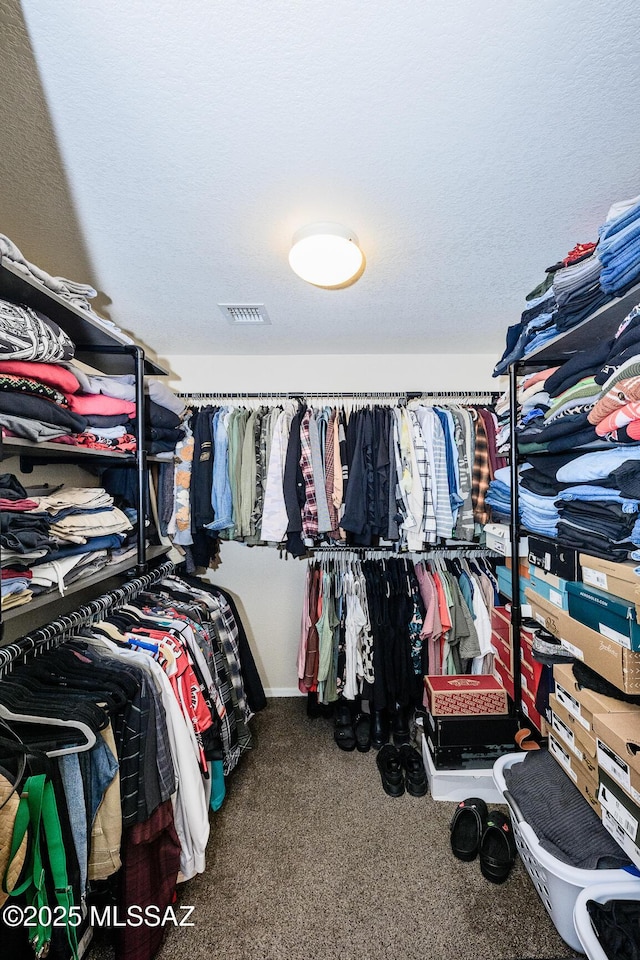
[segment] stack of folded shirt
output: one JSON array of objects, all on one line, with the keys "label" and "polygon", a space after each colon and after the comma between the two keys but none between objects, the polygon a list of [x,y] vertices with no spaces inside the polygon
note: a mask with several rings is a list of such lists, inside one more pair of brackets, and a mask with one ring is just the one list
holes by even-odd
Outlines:
[{"label": "stack of folded shirt", "polygon": [[[80,381],[82,393],[76,396],[75,408],[86,416],[89,424],[87,438],[81,441],[85,445],[96,448],[109,446],[122,450],[135,450],[136,444],[136,403],[135,378],[133,374],[114,376],[103,376],[89,375],[79,368],[71,367]],[[166,453],[172,457],[176,445],[184,436],[182,421],[185,411],[185,404],[167,387],[158,381],[145,381],[145,390],[148,395],[145,418],[145,443],[148,454]]]},{"label": "stack of folded shirt", "polygon": [[60,364],[74,354],[74,346],[64,332],[43,315],[0,299],[0,407],[0,425],[5,435],[15,436],[36,441],[49,440],[76,435],[86,428],[86,420],[71,408],[68,397],[79,385],[75,377]]},{"label": "stack of folded shirt", "polygon": [[[559,514],[555,493],[539,493],[529,487],[524,486],[521,479],[518,486],[519,496],[519,510],[520,522],[528,531],[554,537],[557,533]],[[509,468],[504,468],[497,471],[494,479],[490,484],[486,502],[491,506],[493,519],[498,522],[510,519],[511,481]],[[521,478],[529,472],[526,463],[521,469]]]},{"label": "stack of folded shirt", "polygon": [[[57,490],[44,496],[30,496],[14,475],[0,475],[0,544],[2,548],[2,608],[29,601],[31,595],[56,586],[62,593],[69,582],[96,572],[109,562],[112,551],[119,549],[132,525],[125,513],[114,505],[113,498],[102,488],[68,488]],[[20,580],[29,580],[26,586]]]},{"label": "stack of folded shirt", "polygon": [[53,276],[40,267],[29,262],[16,245],[8,236],[0,234],[0,255],[26,276],[34,279],[41,283],[60,297],[86,312],[100,325],[117,333],[120,340],[130,344],[134,342],[113,322],[99,315],[92,309],[89,299],[97,296],[97,291],[88,284],[80,283],[58,276]]},{"label": "stack of folded shirt", "polygon": [[[543,419],[549,407],[550,400],[545,381],[559,368],[554,367],[538,371],[523,378],[519,381],[517,398],[518,404],[518,425],[522,428],[539,420]],[[497,448],[499,452],[509,452],[509,388],[499,398],[495,408],[498,419],[498,431],[496,439]]]},{"label": "stack of folded shirt", "polygon": [[600,284],[602,290],[610,294],[621,295],[640,278],[640,195],[631,199],[614,204],[610,210],[606,221],[601,227],[599,233],[600,239],[597,252],[598,258],[602,265]]},{"label": "stack of folded shirt", "polygon": [[494,376],[499,376],[507,372],[510,365],[544,346],[561,332],[566,331],[588,317],[610,299],[611,295],[602,288],[600,282],[601,263],[594,257],[595,243],[577,244],[563,260],[546,269],[546,279],[527,296],[527,306],[521,315],[520,322],[508,328],[504,354],[494,369]]}]

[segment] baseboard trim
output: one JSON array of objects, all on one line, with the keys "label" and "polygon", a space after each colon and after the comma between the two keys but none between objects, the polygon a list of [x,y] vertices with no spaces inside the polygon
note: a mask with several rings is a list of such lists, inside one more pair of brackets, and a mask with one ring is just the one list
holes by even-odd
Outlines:
[{"label": "baseboard trim", "polygon": [[298,688],[299,687],[285,687],[283,688],[279,687],[277,688],[265,688],[265,694],[267,698],[278,698],[300,696],[304,696]]}]

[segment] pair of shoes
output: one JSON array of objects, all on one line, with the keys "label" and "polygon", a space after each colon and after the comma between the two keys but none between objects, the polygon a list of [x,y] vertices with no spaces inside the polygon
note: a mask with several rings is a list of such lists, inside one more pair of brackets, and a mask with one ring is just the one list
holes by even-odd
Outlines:
[{"label": "pair of shoes", "polygon": [[479,855],[481,873],[488,880],[497,884],[503,883],[507,878],[516,858],[516,848],[510,818],[498,810],[489,811],[485,802],[479,798],[469,798],[459,803],[451,823],[451,848],[455,856],[462,861],[471,862]]},{"label": "pair of shoes", "polygon": [[401,745],[400,749],[390,744],[385,744],[381,748],[376,759],[384,790],[389,796],[396,797],[402,796],[405,790],[411,795],[417,797],[424,796],[427,792],[427,782],[422,759],[416,750],[408,744]]},{"label": "pair of shoes", "polygon": [[351,708],[347,702],[343,701],[336,704],[334,714],[334,739],[338,747],[343,751],[350,752],[356,748],[356,739]]},{"label": "pair of shoes", "polygon": [[371,722],[371,744],[374,749],[378,750],[389,741],[389,719],[385,710],[374,710]]},{"label": "pair of shoes", "polygon": [[359,713],[356,717],[354,725],[354,729],[356,742],[356,747],[359,752],[367,752],[370,750],[372,741],[371,730],[371,719],[369,714],[365,713]]}]

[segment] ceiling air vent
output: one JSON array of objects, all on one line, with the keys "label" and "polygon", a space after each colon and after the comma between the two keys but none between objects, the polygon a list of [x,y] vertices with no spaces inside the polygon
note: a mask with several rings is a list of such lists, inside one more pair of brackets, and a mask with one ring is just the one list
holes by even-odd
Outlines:
[{"label": "ceiling air vent", "polygon": [[271,322],[267,312],[263,304],[218,304],[219,308],[230,324],[239,325],[249,325],[270,324]]}]

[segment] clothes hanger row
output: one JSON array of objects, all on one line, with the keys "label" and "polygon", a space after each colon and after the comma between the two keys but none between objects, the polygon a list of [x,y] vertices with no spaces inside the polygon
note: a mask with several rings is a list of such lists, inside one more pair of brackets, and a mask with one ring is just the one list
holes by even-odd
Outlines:
[{"label": "clothes hanger row", "polygon": [[278,400],[306,401],[318,399],[333,400],[339,403],[343,400],[361,401],[363,403],[379,400],[404,404],[414,401],[424,401],[436,403],[440,401],[449,403],[494,404],[500,396],[500,391],[371,391],[347,392],[336,391],[320,392],[315,391],[259,392],[244,391],[219,392],[204,392],[180,393],[176,395],[189,403],[196,403],[204,401],[243,400],[257,400],[261,401]]}]

